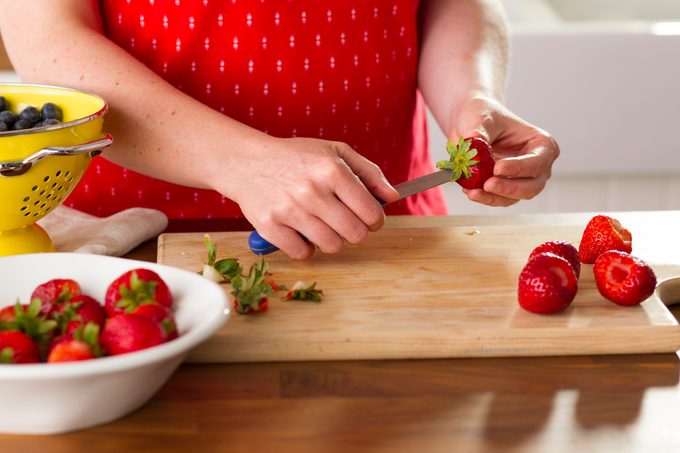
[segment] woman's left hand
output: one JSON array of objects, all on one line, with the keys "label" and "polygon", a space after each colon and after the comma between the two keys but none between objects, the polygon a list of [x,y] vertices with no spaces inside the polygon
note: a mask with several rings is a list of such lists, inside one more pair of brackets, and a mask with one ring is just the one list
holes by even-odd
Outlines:
[{"label": "woman's left hand", "polygon": [[559,146],[552,136],[545,131],[522,120],[497,101],[489,98],[477,97],[469,100],[462,105],[457,116],[455,131],[451,139],[457,141],[456,133],[464,137],[481,137],[491,145],[496,160],[493,176],[486,181],[482,189],[463,190],[470,200],[491,206],[510,206],[521,200],[530,200],[541,192],[550,176],[553,163],[560,154]]}]

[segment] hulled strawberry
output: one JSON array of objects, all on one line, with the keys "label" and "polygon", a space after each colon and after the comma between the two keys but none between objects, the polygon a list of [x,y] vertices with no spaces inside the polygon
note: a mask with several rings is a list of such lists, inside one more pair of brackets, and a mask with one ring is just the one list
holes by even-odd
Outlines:
[{"label": "hulled strawberry", "polygon": [[51,313],[60,305],[81,293],[80,285],[76,281],[69,279],[53,279],[39,285],[35,288],[31,296],[31,300],[38,298],[42,302],[41,314],[48,315]]},{"label": "hulled strawberry", "polygon": [[58,307],[55,313],[55,317],[63,333],[69,333],[75,331],[78,327],[83,326],[90,322],[96,323],[100,329],[103,328],[106,315],[104,308],[101,304],[91,297],[83,294],[74,297],[69,301]]},{"label": "hulled strawberry", "polygon": [[100,343],[104,352],[108,355],[118,355],[132,352],[152,347],[166,342],[166,332],[159,322],[153,320],[145,317],[132,314],[119,314],[107,319],[103,330],[100,337]]},{"label": "hulled strawberry", "polygon": [[449,160],[442,160],[437,163],[437,168],[452,170],[453,174],[451,181],[456,182],[466,189],[478,189],[483,187],[485,181],[493,175],[493,170],[495,162],[491,149],[487,142],[480,138],[461,138],[457,143],[448,140],[446,147],[447,151],[450,156]]},{"label": "hulled strawberry", "polygon": [[575,246],[565,241],[549,241],[541,244],[532,251],[529,257],[530,260],[537,255],[542,253],[549,252],[566,259],[572,266],[577,277],[577,279],[580,275],[581,264],[579,258],[579,253]]},{"label": "hulled strawberry", "polygon": [[26,334],[17,330],[9,330],[5,331],[0,331],[0,364],[15,363],[15,364],[28,363],[36,363],[40,362],[40,353],[37,344]]},{"label": "hulled strawberry", "polygon": [[636,305],[648,298],[653,293],[657,281],[653,270],[643,261],[625,252],[610,250],[599,255],[593,266],[594,275],[597,287],[602,296],[618,305],[629,306]]},{"label": "hulled strawberry", "polygon": [[51,363],[77,361],[93,359],[102,356],[102,351],[99,342],[99,336],[100,326],[93,322],[89,322],[84,325],[81,325],[73,331],[60,337],[51,344],[49,353],[47,357],[47,362]]},{"label": "hulled strawberry", "polygon": [[108,287],[105,296],[105,310],[109,316],[113,316],[127,312],[128,313],[140,305],[146,303],[155,303],[171,309],[173,303],[171,294],[167,285],[158,274],[151,270],[139,268],[126,272],[113,281]]},{"label": "hulled strawberry", "polygon": [[586,226],[583,233],[579,247],[579,255],[581,263],[593,264],[599,255],[609,250],[617,250],[628,253],[632,252],[632,235],[618,220],[604,215],[597,215],[592,218]]},{"label": "hulled strawberry", "polygon": [[566,309],[574,299],[578,286],[577,277],[571,265],[566,259],[549,252],[544,252],[530,259],[520,273],[518,285],[518,300],[521,307],[530,312],[541,314],[551,314],[558,313]]}]

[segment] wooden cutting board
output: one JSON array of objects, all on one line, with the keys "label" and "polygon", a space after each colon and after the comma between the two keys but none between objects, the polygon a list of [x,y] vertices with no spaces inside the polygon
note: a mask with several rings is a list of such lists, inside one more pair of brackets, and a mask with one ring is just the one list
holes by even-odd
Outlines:
[{"label": "wooden cutting board", "polygon": [[[512,356],[644,353],[670,352],[680,349],[680,326],[656,294],[637,307],[619,307],[601,297],[595,286],[591,266],[583,265],[577,296],[570,308],[561,314],[548,316],[532,314],[521,309],[517,302],[517,279],[529,253],[536,245],[548,240],[565,240],[578,244],[583,226],[559,226],[542,225],[414,228],[384,228],[357,247],[351,247],[336,255],[317,254],[309,261],[293,261],[280,252],[267,256],[276,282],[290,286],[296,281],[317,282],[325,297],[321,303],[280,300],[281,294],[271,299],[268,313],[257,315],[235,314],[216,335],[192,352],[190,360],[196,362],[234,362]],[[158,262],[198,272],[207,258],[202,233],[168,233],[159,237]],[[210,233],[218,251],[218,258],[237,257],[246,268],[258,259],[247,248],[247,232]],[[680,274],[680,263],[651,263],[659,280]],[[654,249],[655,234],[642,235],[647,241],[637,241],[636,249],[641,253]],[[678,302],[680,283],[672,283],[667,289],[666,303]]]}]

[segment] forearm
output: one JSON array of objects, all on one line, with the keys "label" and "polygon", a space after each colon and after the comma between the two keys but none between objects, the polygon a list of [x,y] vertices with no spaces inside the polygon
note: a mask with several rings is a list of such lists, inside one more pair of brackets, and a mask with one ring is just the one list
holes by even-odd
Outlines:
[{"label": "forearm", "polygon": [[426,0],[421,7],[421,42],[418,79],[419,87],[430,109],[443,131],[450,136],[455,135],[455,122],[459,108],[463,102],[474,97],[487,97],[501,101],[504,95],[508,56],[508,40],[504,14],[499,3],[494,0]]},{"label": "forearm", "polygon": [[267,141],[267,136],[206,107],[167,83],[145,66],[100,34],[96,2],[84,9],[82,0],[60,1],[66,9],[71,8],[69,14],[61,13],[51,0],[48,4],[28,8],[11,1],[0,2],[0,27],[12,61],[23,81],[68,86],[99,94],[109,102],[110,111],[105,120],[106,129],[114,134],[115,145],[104,153],[106,158],[143,174],[194,187],[215,188],[210,181],[221,181],[221,190],[225,192],[224,176],[236,178],[239,172],[228,172],[229,168],[236,168],[236,158],[239,166],[248,165],[248,155],[257,155],[251,148]]}]

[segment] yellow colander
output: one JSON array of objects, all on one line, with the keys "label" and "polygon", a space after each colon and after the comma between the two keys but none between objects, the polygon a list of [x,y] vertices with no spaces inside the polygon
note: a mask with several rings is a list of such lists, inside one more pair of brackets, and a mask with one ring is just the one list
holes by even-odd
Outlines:
[{"label": "yellow colander", "polygon": [[68,196],[78,183],[92,159],[113,142],[110,134],[102,133],[103,117],[107,110],[107,103],[98,96],[66,88],[37,85],[17,84],[0,84],[0,93],[15,110],[19,106],[34,106],[39,109],[44,103],[51,102],[60,107],[63,113],[63,123],[24,130],[0,132],[0,256],[24,253],[46,252],[54,250],[48,235],[35,222],[54,209]]}]

